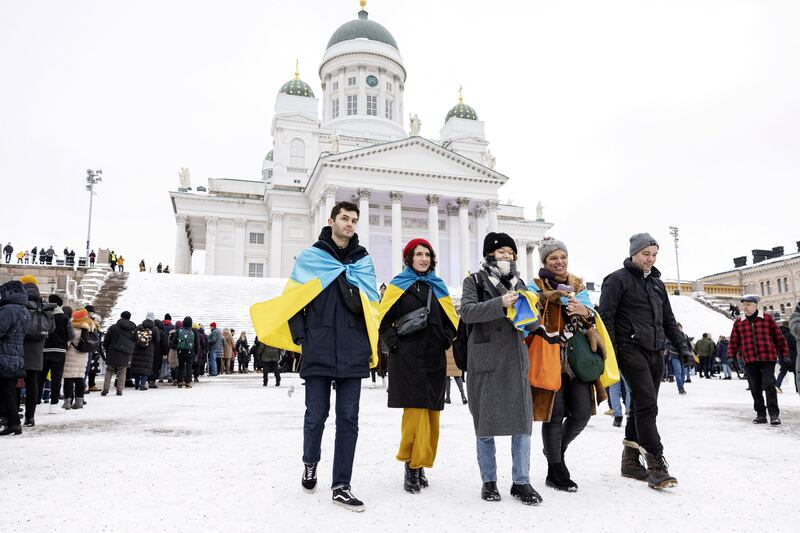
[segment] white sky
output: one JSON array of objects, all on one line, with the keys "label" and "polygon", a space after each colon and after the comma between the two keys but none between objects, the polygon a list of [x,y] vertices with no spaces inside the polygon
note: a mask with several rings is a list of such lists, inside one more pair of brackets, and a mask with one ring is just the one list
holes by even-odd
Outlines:
[{"label": "white sky", "polygon": [[[732,257],[782,244],[791,253],[799,239],[800,145],[800,2],[759,0],[496,2],[458,0],[369,0],[370,18],[386,26],[396,38],[408,72],[405,111],[421,116],[423,136],[436,140],[447,110],[455,104],[460,83],[466,100],[484,121],[498,169],[513,179],[500,196],[525,206],[529,218],[540,199],[555,236],[568,243],[572,272],[597,281],[622,263],[630,234],[649,230],[662,244],[661,270],[667,278],[676,276],[668,225],[681,227],[681,277],[692,278],[732,268]],[[190,168],[194,187],[213,177],[258,179],[263,157],[271,147],[270,124],[276,92],[293,74],[295,57],[300,59],[301,77],[320,93],[317,70],[330,34],[359,11],[357,0],[259,1],[4,1],[0,3],[0,179],[2,183],[0,239],[22,248],[53,244],[58,252],[67,244],[83,253],[89,197],[84,190],[85,168],[103,168],[105,180],[98,187],[92,243],[121,251],[132,268],[143,256],[148,264],[173,263],[175,224],[167,191],[177,187],[179,166]]]}]

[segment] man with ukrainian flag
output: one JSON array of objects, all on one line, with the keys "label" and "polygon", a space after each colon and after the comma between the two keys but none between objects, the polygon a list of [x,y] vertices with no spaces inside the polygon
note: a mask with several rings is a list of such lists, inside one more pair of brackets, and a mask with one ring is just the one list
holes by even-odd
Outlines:
[{"label": "man with ukrainian flag", "polygon": [[288,283],[280,297],[253,305],[251,309],[251,317],[258,337],[267,345],[303,352],[300,375],[305,381],[305,403],[302,487],[308,492],[315,492],[317,483],[317,467],[321,457],[321,443],[325,422],[329,414],[331,387],[336,386],[336,433],[331,487],[333,502],[355,512],[364,511],[364,504],[352,494],[350,484],[357,439],[361,381],[377,361],[378,313],[379,298],[374,267],[366,249],[359,245],[355,231],[360,213],[356,204],[339,201],[333,208],[327,226],[322,229],[318,241],[299,255]]}]

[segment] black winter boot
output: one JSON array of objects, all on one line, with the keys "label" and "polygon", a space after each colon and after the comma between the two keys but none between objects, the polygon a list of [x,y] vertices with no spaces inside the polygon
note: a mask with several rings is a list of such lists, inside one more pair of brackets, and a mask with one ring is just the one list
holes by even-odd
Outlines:
[{"label": "black winter boot", "polygon": [[0,436],[4,436],[13,434],[14,435],[21,435],[22,433],[22,428],[19,424],[15,426],[8,426],[0,432]]},{"label": "black winter boot", "polygon": [[420,483],[419,473],[419,469],[415,469],[410,467],[410,463],[406,461],[405,465],[404,488],[406,491],[411,493],[420,492],[421,488]]},{"label": "black winter boot", "polygon": [[575,492],[578,490],[578,486],[572,481],[564,463],[553,463],[548,465],[548,473],[546,479],[546,485],[556,490],[567,492]]},{"label": "black winter boot", "polygon": [[663,454],[655,455],[645,452],[645,459],[647,464],[648,486],[655,489],[661,489],[675,487],[678,483],[676,479],[668,473],[668,463],[663,456]]},{"label": "black winter boot", "polygon": [[25,418],[25,422],[24,423],[25,427],[33,427],[35,426],[35,422],[34,417],[29,417],[31,418]]},{"label": "black winter boot", "polygon": [[542,498],[536,490],[529,484],[518,484],[514,483],[511,487],[510,493],[512,497],[519,499],[524,505],[536,505],[542,502]]},{"label": "black winter boot", "polygon": [[637,443],[623,439],[623,445],[624,445],[621,462],[621,476],[644,481],[648,480],[648,473],[641,461],[641,456],[639,446]]},{"label": "black winter boot", "polygon": [[501,497],[500,493],[497,488],[496,482],[492,481],[490,482],[484,482],[482,486],[481,493],[481,498],[486,501],[492,501],[490,502],[500,501]]},{"label": "black winter boot", "polygon": [[425,488],[429,487],[429,481],[424,471],[424,470],[423,466],[418,469],[419,475],[419,480],[421,488]]}]

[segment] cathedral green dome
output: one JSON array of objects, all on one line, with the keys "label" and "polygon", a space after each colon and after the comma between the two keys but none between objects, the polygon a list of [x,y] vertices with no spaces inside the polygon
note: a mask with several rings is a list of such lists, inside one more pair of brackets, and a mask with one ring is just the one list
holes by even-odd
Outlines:
[{"label": "cathedral green dome", "polygon": [[268,161],[273,161],[273,150],[270,150],[266,156],[265,160],[266,159]]},{"label": "cathedral green dome", "polygon": [[478,118],[476,113],[474,109],[460,101],[457,105],[450,109],[446,117],[445,122],[446,122],[453,117],[471,120],[477,120]]},{"label": "cathedral green dome", "polygon": [[350,21],[340,26],[332,35],[327,45],[327,49],[338,43],[350,40],[359,39],[366,39],[385,43],[399,51],[398,46],[393,36],[385,27],[378,23],[368,19],[368,13],[362,9],[358,14],[358,18]]},{"label": "cathedral green dome", "polygon": [[314,97],[314,93],[309,85],[301,80],[297,76],[295,78],[285,83],[279,90],[280,93],[304,97]]}]

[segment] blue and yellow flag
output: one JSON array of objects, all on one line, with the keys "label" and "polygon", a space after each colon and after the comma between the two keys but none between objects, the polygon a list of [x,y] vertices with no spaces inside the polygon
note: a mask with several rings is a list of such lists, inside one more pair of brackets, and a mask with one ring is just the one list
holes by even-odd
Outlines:
[{"label": "blue and yellow flag", "polygon": [[301,252],[297,259],[291,275],[280,297],[251,305],[250,310],[251,319],[258,339],[266,345],[301,353],[301,347],[294,343],[288,324],[289,319],[306,306],[338,277],[343,272],[350,283],[359,289],[366,325],[372,350],[369,367],[374,368],[378,362],[378,326],[379,294],[376,288],[376,276],[371,257],[367,255],[353,264],[344,264],[325,251],[315,247],[311,247]]},{"label": "blue and yellow flag", "polygon": [[526,325],[536,322],[539,318],[539,313],[537,305],[539,298],[537,292],[526,290],[518,291],[519,297],[513,307],[509,307],[506,314],[507,318],[512,322],[517,329],[524,330]]},{"label": "blue and yellow flag", "polygon": [[455,328],[458,329],[458,316],[446,285],[443,280],[433,272],[424,275],[420,275],[410,267],[406,267],[403,271],[390,281],[384,293],[383,299],[381,300],[378,324],[382,322],[383,318],[390,309],[412,284],[418,280],[428,284],[432,289],[436,298]]}]

